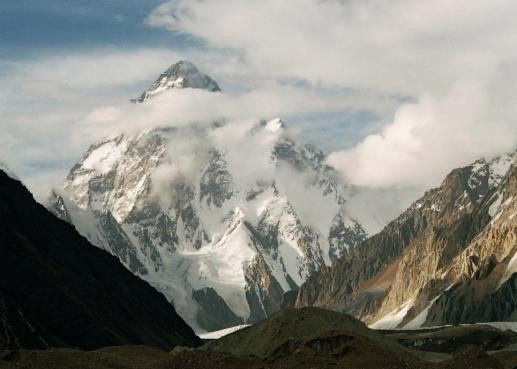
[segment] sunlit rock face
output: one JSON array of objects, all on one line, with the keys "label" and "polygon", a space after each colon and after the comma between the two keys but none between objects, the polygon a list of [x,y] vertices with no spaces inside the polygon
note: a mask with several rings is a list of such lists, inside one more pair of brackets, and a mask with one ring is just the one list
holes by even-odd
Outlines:
[{"label": "sunlit rock face", "polygon": [[296,302],[297,306],[314,305],[329,307],[350,312],[368,322],[375,328],[417,327],[450,324],[512,320],[517,320],[517,280],[515,274],[517,270],[517,151],[491,160],[479,160],[468,166],[453,170],[438,187],[427,192],[401,215],[389,224],[378,234],[366,240],[332,266],[311,277],[300,289]]}]

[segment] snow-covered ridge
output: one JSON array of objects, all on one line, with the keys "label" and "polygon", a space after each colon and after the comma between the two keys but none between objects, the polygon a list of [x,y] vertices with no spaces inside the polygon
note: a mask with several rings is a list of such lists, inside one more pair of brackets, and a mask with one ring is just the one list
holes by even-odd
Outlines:
[{"label": "snow-covered ridge", "polygon": [[513,161],[517,156],[517,151],[503,154],[489,160],[485,159],[480,159],[470,165],[471,173],[468,179],[468,185],[472,190],[476,190],[483,182],[482,178],[488,178],[488,187],[491,189],[497,187],[501,180],[508,171]]},{"label": "snow-covered ridge", "polygon": [[[470,209],[475,203],[479,203],[488,192],[497,188],[508,171],[513,161],[517,159],[517,150],[512,152],[503,154],[489,160],[485,159],[480,159],[469,165],[463,168],[457,169],[468,173],[467,182],[467,187],[460,198],[456,199],[455,205],[458,211],[464,211]],[[415,202],[411,206],[412,211],[423,211],[440,212],[444,210],[442,202],[448,199],[442,198],[444,194],[440,188],[429,191],[435,195],[426,197]],[[494,215],[500,204],[500,199],[493,204],[489,214]],[[442,187],[446,185],[444,181],[441,186]]]},{"label": "snow-covered ridge", "polygon": [[380,319],[373,323],[369,325],[369,328],[374,329],[393,329],[397,328],[413,305],[413,300],[409,300],[397,309],[387,314]]},{"label": "snow-covered ridge", "polygon": [[145,279],[172,300],[181,316],[198,331],[210,331],[263,319],[280,307],[285,293],[297,288],[315,271],[333,261],[366,237],[364,230],[344,208],[349,189],[333,169],[324,164],[325,155],[313,146],[296,143],[290,135],[289,130],[279,118],[266,121],[226,122],[201,128],[182,127],[147,130],[136,135],[122,135],[104,140],[92,146],[71,170],[62,190],[57,192],[51,202],[54,212],[71,223],[94,244],[113,253],[131,270]]}]

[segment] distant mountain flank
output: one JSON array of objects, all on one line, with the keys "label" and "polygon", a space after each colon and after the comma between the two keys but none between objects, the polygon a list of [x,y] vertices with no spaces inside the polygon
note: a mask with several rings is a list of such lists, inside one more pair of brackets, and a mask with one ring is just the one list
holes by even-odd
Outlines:
[{"label": "distant mountain flank", "polygon": [[499,321],[517,321],[517,194],[517,151],[491,160],[479,160],[468,166],[453,170],[438,188],[429,191],[396,219],[388,224],[380,233],[369,238],[329,267],[323,268],[311,277],[299,290],[295,306],[321,306],[347,312],[368,322],[375,328],[414,328],[450,324]]},{"label": "distant mountain flank", "polygon": [[0,353],[2,349],[65,347],[92,349],[113,345],[142,344],[169,350],[176,345],[196,346],[201,342],[192,330],[178,315],[166,299],[146,282],[133,275],[112,255],[92,245],[69,224],[57,218],[34,200],[28,190],[18,181],[0,170]]}]

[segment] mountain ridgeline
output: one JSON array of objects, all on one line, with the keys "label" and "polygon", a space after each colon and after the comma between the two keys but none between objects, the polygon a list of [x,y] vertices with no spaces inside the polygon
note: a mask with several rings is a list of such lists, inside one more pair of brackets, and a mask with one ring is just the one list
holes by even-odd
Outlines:
[{"label": "mountain ridgeline", "polygon": [[112,255],[92,245],[69,224],[57,218],[34,200],[28,190],[18,181],[0,170],[0,349],[66,347],[93,349],[107,346],[129,344],[142,344],[168,350],[177,345],[197,346],[201,342],[165,298],[148,284],[132,274]]},{"label": "mountain ridgeline", "polygon": [[323,268],[308,279],[298,292],[295,306],[319,306],[350,313],[377,328],[406,328],[489,321],[517,321],[517,216],[517,153],[513,152],[490,161],[480,160],[468,166],[453,170],[438,188],[429,191],[396,219],[388,224],[380,233],[369,238],[331,266]]},{"label": "mountain ridgeline", "polygon": [[[70,223],[93,244],[112,253],[131,271],[147,281],[174,303],[177,311],[197,332],[212,331],[241,324],[261,321],[284,306],[319,306],[347,312],[379,328],[412,327],[482,321],[516,320],[516,205],[515,152],[490,161],[482,160],[450,172],[440,187],[431,190],[379,233],[370,237],[347,207],[347,200],[361,189],[347,184],[334,168],[326,164],[325,154],[314,146],[299,142],[279,118],[243,122],[221,121],[148,129],[136,134],[110,137],[91,146],[69,173],[62,187],[52,194],[48,208],[60,218]],[[179,62],[168,69],[135,102],[143,103],[170,89],[197,88],[216,93],[221,91],[217,83],[188,62]]]},{"label": "mountain ridgeline", "polygon": [[[322,267],[330,265],[367,236],[363,228],[344,208],[350,190],[334,169],[326,164],[323,152],[314,146],[296,142],[283,122],[277,119],[237,122],[222,121],[184,126],[149,129],[136,134],[112,137],[92,145],[75,166],[71,169],[62,189],[56,190],[50,200],[50,211],[71,224],[91,242],[118,257],[132,272],[146,280],[171,300],[184,319],[198,331],[212,331],[235,325],[260,321],[290,301],[298,287],[311,275]],[[217,84],[197,70],[190,62],[179,62],[167,70],[140,99],[142,103],[168,89],[200,88],[213,92],[219,91]]]},{"label": "mountain ridgeline", "polygon": [[199,71],[195,65],[188,61],[180,61],[169,68],[163,73],[158,78],[150,87],[137,98],[130,100],[135,103],[141,103],[146,101],[166,90],[173,88],[193,88],[206,90],[212,92],[217,92],[221,90],[216,81]]}]

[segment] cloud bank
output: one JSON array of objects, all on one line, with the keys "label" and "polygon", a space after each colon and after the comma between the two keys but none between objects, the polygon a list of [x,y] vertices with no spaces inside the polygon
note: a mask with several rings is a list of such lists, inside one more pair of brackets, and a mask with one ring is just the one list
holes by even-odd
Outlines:
[{"label": "cloud bank", "polygon": [[[34,190],[44,193],[43,184],[56,184],[90,144],[102,137],[124,131],[131,132],[155,126],[196,124],[220,119],[231,120],[282,117],[288,125],[300,127],[315,137],[314,143],[324,145],[329,137],[339,143],[333,131],[342,133],[342,146],[328,159],[351,183],[375,188],[404,187],[428,187],[436,183],[453,167],[465,164],[481,156],[489,156],[515,147],[517,138],[514,102],[517,96],[513,82],[517,76],[517,22],[517,3],[501,0],[472,2],[467,0],[422,2],[414,0],[377,1],[300,0],[296,1],[209,0],[199,1],[176,0],[163,2],[144,20],[148,26],[165,28],[192,40],[191,48],[160,48],[65,50],[20,60],[0,59],[0,81],[5,88],[0,93],[0,155]],[[170,91],[146,104],[130,105],[127,99],[137,96],[160,72],[179,59],[190,59],[202,70],[216,79],[224,92],[212,95],[202,91]],[[335,117],[359,111],[369,112],[369,121],[359,119],[352,124]],[[331,132],[319,135],[320,127],[327,127]],[[330,116],[336,123],[322,125]]]},{"label": "cloud bank", "polygon": [[[478,83],[464,82],[454,86],[448,94],[443,97],[424,95],[416,103],[403,105],[397,111],[392,122],[383,128],[381,133],[370,135],[352,149],[335,152],[329,156],[329,163],[342,171],[349,182],[359,185],[382,187],[397,185],[428,187],[436,184],[453,168],[461,166],[481,157],[489,158],[513,149],[517,146],[517,123],[515,119],[517,111],[513,103],[507,104],[502,100],[494,101],[487,86]],[[497,92],[501,91],[501,86],[496,86]]]},{"label": "cloud bank", "polygon": [[211,0],[199,1],[175,0],[164,3],[153,11],[146,21],[151,25],[164,27],[200,38],[208,47],[233,51],[235,57],[250,71],[264,75],[286,76],[305,79],[313,83],[379,90],[401,95],[414,95],[426,90],[432,93],[449,89],[452,82],[464,76],[483,75],[497,67],[498,63],[514,54],[516,6],[513,2],[502,0],[473,2],[468,0],[423,2],[414,0],[374,1],[300,0],[295,3],[284,1],[266,0],[258,2],[251,0]]},{"label": "cloud bank", "polygon": [[225,50],[241,68],[258,79],[270,77],[306,81],[309,85],[330,88],[347,88],[357,94],[362,93],[361,102],[366,105],[379,104],[383,97],[400,96],[401,105],[392,116],[384,114],[385,125],[380,132],[369,136],[352,148],[332,153],[329,162],[341,170],[350,183],[374,187],[405,186],[429,186],[435,184],[453,167],[465,164],[482,156],[490,156],[514,148],[517,144],[517,125],[514,103],[517,93],[513,83],[517,69],[515,45],[517,38],[517,3],[503,0],[473,2],[468,0],[423,2],[414,0],[374,1],[301,0],[294,3],[270,0],[256,2],[251,0],[199,1],[174,0],[166,2],[154,10],[147,20],[149,24],[194,36],[205,42],[207,49]]},{"label": "cloud bank", "polygon": [[[286,119],[306,114],[316,116],[322,112],[341,112],[364,106],[360,94],[351,94],[347,91],[337,91],[333,94],[308,86],[300,86],[290,83],[278,83],[270,78],[253,83],[245,80],[242,87],[238,87],[238,79],[223,68],[212,67],[219,58],[225,58],[219,52],[188,49],[179,51],[163,49],[138,49],[132,50],[100,49],[78,52],[65,52],[54,55],[43,55],[33,60],[0,61],[6,74],[0,74],[1,84],[8,87],[0,92],[0,157],[17,172],[39,199],[44,199],[52,187],[58,186],[72,166],[91,144],[105,137],[124,132],[133,134],[141,130],[159,126],[185,126],[195,124],[209,124],[216,120],[265,119],[281,115]],[[167,91],[144,104],[130,104],[129,99],[138,95],[149,86],[154,79],[170,65],[180,59],[195,60],[202,70],[216,78],[223,88],[222,94],[190,89]]]}]

